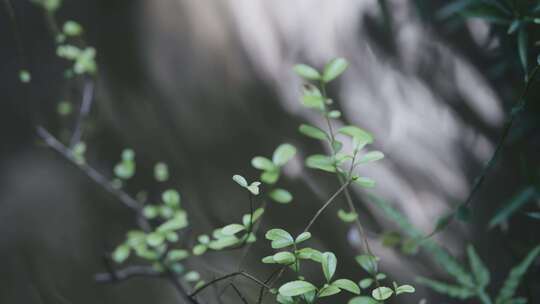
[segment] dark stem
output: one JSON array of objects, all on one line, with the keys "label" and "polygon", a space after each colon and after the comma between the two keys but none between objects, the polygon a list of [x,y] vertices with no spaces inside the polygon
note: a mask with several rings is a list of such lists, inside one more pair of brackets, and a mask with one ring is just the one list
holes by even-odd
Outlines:
[{"label": "dark stem", "polygon": [[208,287],[218,282],[226,279],[229,278],[237,276],[242,276],[252,281],[265,288],[270,289],[270,287],[263,282],[258,279],[247,273],[242,271],[240,271],[236,272],[230,273],[220,277],[216,278],[209,282],[203,285],[199,288],[189,295],[189,297],[193,297]]},{"label": "dark stem", "polygon": [[234,283],[230,283],[230,285],[242,301],[244,304],[248,304],[248,302],[241,292],[240,291],[235,285]]},{"label": "dark stem", "polygon": [[316,213],[312,218],[308,224],[303,231],[305,232],[309,231],[311,227],[317,219],[328,206],[349,186],[351,182],[351,180],[349,180],[341,186],[323,205]]}]

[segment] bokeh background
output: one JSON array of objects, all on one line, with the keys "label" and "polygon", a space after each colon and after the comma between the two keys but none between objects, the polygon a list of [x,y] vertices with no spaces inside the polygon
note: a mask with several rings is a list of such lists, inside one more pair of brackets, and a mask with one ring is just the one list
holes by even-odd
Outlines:
[{"label": "bokeh background", "polygon": [[[191,221],[190,231],[194,236],[236,220],[247,208],[244,195],[230,179],[236,172],[255,179],[258,174],[248,163],[254,155],[270,155],[276,146],[286,141],[298,147],[298,156],[285,168],[284,184],[296,195],[292,205],[270,205],[262,228],[289,227],[290,231],[300,230],[338,185],[330,176],[302,167],[303,157],[327,148],[298,134],[297,125],[306,122],[323,127],[323,121],[298,103],[302,82],[292,71],[293,64],[301,62],[318,67],[337,55],[351,62],[347,72],[328,91],[344,114],[339,124],[355,124],[375,134],[375,147],[386,154],[385,160],[362,168],[364,175],[377,179],[378,187],[369,191],[387,199],[425,233],[432,231],[436,219],[464,201],[475,178],[493,152],[509,108],[522,87],[523,77],[510,55],[501,60],[501,43],[485,21],[475,20],[450,24],[433,20],[433,15],[446,1],[427,1],[419,8],[415,1],[389,0],[389,19],[384,16],[377,0],[220,1],[172,0],[69,0],[57,13],[58,21],[75,20],[83,25],[85,41],[97,49],[98,70],[92,108],[83,125],[82,139],[87,143],[87,162],[108,177],[123,148],[136,150],[137,174],[125,189],[133,194],[143,189],[155,194],[170,186],[180,191]],[[107,285],[94,283],[94,274],[105,271],[101,257],[122,240],[125,232],[135,226],[133,214],[71,164],[39,142],[34,126],[42,125],[64,140],[75,125],[75,115],[61,116],[56,111],[59,100],[71,101],[77,114],[84,81],[67,82],[62,74],[68,63],[55,55],[55,44],[42,9],[28,0],[11,1],[17,25],[17,36],[4,5],[0,13],[2,107],[0,111],[2,142],[0,146],[0,303],[179,303],[174,290],[165,281],[142,279]],[[492,271],[494,293],[508,271],[538,239],[538,223],[520,214],[510,222],[511,229],[486,228],[495,211],[525,185],[528,174],[537,174],[539,151],[537,89],[532,90],[531,104],[474,203],[471,222],[457,222],[433,238],[461,260],[466,244],[473,243]],[[364,190],[355,188],[353,193],[374,252],[382,258],[382,269],[399,282],[412,282],[419,275],[447,280],[446,276],[424,252],[411,256],[381,245],[380,234],[397,229],[377,208],[365,201]],[[359,247],[358,236],[338,220],[335,206],[325,213],[314,229],[313,247],[335,251],[339,259],[338,274],[354,278],[365,276],[353,261]],[[228,273],[236,268],[239,252],[212,253],[193,260],[192,265],[208,265],[200,273],[209,276],[213,268]],[[250,252],[244,267],[254,274],[267,275],[270,271],[258,261],[272,250],[262,242]],[[457,303],[416,285],[417,293],[390,303]],[[519,292],[533,303],[540,301],[539,267],[532,268]],[[172,179],[165,185],[152,182],[152,167],[158,160],[169,164]],[[21,51],[32,76],[31,84],[20,83],[17,76],[21,63]],[[17,49],[16,38],[21,40],[22,51]]]}]

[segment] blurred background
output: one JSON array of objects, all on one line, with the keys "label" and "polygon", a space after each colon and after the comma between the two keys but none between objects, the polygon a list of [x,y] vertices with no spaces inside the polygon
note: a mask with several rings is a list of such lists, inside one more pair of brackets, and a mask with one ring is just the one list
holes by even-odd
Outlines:
[{"label": "blurred background", "polygon": [[[337,125],[355,124],[375,134],[374,148],[385,153],[385,160],[362,167],[362,174],[377,180],[377,187],[368,191],[355,187],[352,192],[373,251],[380,257],[383,270],[397,282],[413,282],[418,275],[450,282],[448,275],[424,251],[404,253],[399,247],[383,245],[383,236],[401,229],[365,198],[367,193],[376,194],[404,214],[424,235],[432,231],[438,218],[454,209],[466,199],[477,176],[494,151],[509,112],[524,87],[524,75],[515,45],[515,35],[501,38],[499,30],[483,18],[442,20],[436,15],[449,1],[301,0],[244,0],[226,1],[166,0],[65,0],[54,15],[60,24],[73,19],[83,26],[84,43],[95,48],[98,76],[65,78],[65,69],[72,63],[58,56],[51,21],[40,4],[24,0],[5,1],[0,12],[2,97],[0,161],[0,270],[0,299],[1,303],[182,303],[167,281],[141,278],[112,284],[97,284],[93,275],[106,271],[102,256],[113,249],[136,224],[133,213],[66,159],[46,146],[36,135],[36,126],[42,126],[67,145],[78,124],[86,147],[86,162],[109,179],[124,147],[136,152],[137,173],[123,188],[133,195],[144,189],[154,201],[165,188],[177,188],[191,220],[185,242],[192,245],[196,236],[235,221],[248,207],[245,195],[230,179],[237,172],[252,180],[259,178],[249,161],[256,155],[270,156],[276,146],[287,141],[298,148],[297,156],[286,168],[281,182],[295,195],[291,205],[270,204],[260,231],[287,226],[289,231],[300,231],[325,200],[340,186],[329,175],[303,167],[304,156],[329,149],[296,132],[302,122],[324,127],[324,120],[301,106],[302,80],[291,71],[294,64],[305,63],[320,68],[333,57],[345,57],[350,64],[346,72],[327,89],[343,115]],[[471,242],[491,271],[490,291],[496,293],[507,273],[538,241],[539,222],[523,212],[539,210],[537,194],[522,200],[521,209],[499,226],[487,227],[494,214],[526,189],[537,187],[540,135],[538,90],[533,82],[526,109],[518,116],[500,157],[475,198],[469,222],[456,221],[432,239],[465,262],[465,246]],[[359,237],[337,218],[337,204],[326,211],[313,229],[313,247],[334,251],[339,259],[338,274],[357,279],[366,276],[353,260],[360,248]],[[239,250],[209,254],[189,260],[192,267],[203,264],[201,275],[211,279],[213,270],[228,273],[237,269]],[[479,303],[474,300],[456,301],[416,284],[417,292],[389,303]],[[264,239],[250,251],[243,268],[263,277],[272,271],[259,260],[273,251]],[[540,301],[540,270],[537,264],[532,266],[517,293],[533,303]],[[171,178],[163,184],[152,179],[152,167],[159,160],[168,164]],[[536,60],[535,27],[531,26],[528,51],[532,67]],[[92,100],[82,124],[79,115],[84,100]],[[31,75],[31,82],[21,82],[18,72],[24,67]],[[223,303],[235,303],[234,293],[228,292]],[[239,280],[239,286],[249,289],[251,283]]]}]

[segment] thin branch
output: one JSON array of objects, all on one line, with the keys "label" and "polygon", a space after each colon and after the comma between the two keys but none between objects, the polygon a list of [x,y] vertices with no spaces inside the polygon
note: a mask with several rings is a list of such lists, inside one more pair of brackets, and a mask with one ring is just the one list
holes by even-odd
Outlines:
[{"label": "thin branch", "polygon": [[120,200],[125,206],[135,211],[138,215],[138,223],[144,231],[150,231],[150,225],[146,219],[142,215],[142,205],[128,194],[120,189],[113,187],[109,180],[104,176],[92,167],[84,163],[79,162],[74,156],[71,150],[58,140],[42,126],[37,126],[37,135],[43,140],[45,144],[62,156],[67,160],[77,167],[90,178],[90,179]]},{"label": "thin branch", "polygon": [[323,205],[316,213],[312,218],[308,224],[303,231],[305,232],[309,231],[311,227],[317,219],[328,206],[350,185],[351,181],[352,180],[349,180],[341,186]]},{"label": "thin branch", "polygon": [[244,296],[241,292],[235,285],[234,283],[230,283],[230,285],[234,290],[237,294],[244,304],[248,304],[248,302]]},{"label": "thin branch", "polygon": [[77,117],[74,127],[72,135],[70,141],[70,148],[72,148],[78,143],[79,143],[82,137],[83,123],[86,117],[90,111],[92,105],[94,93],[94,89],[95,87],[93,79],[89,78],[85,83],[83,88],[82,99],[80,107],[79,115]]},{"label": "thin branch", "polygon": [[265,288],[270,289],[271,287],[266,284],[253,276],[247,273],[242,271],[240,271],[236,272],[230,273],[220,277],[216,278],[209,282],[203,285],[199,288],[189,295],[189,297],[193,297],[208,287],[218,282],[226,279],[229,278],[237,276],[242,276],[252,281]]},{"label": "thin branch", "polygon": [[112,272],[104,273],[99,273],[95,275],[95,280],[100,283],[105,283],[118,282],[128,280],[137,277],[164,277],[164,274],[155,270],[154,268],[146,266],[132,266],[119,270],[113,270]]},{"label": "thin branch", "polygon": [[533,81],[539,70],[538,64],[527,78],[525,86],[513,108],[510,114],[510,118],[506,122],[503,128],[502,134],[497,143],[497,145],[491,157],[482,170],[479,176],[476,177],[472,188],[464,204],[468,208],[472,203],[475,195],[482,186],[485,179],[489,171],[495,164],[499,157],[505,142],[516,119],[518,115],[526,105],[527,102],[526,97]]}]

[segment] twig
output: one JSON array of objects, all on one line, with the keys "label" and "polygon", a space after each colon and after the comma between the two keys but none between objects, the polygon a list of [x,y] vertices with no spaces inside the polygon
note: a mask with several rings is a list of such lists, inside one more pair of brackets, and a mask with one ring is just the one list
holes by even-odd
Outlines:
[{"label": "twig", "polygon": [[468,207],[472,204],[474,196],[482,186],[486,176],[487,176],[488,172],[495,164],[501,152],[505,142],[516,119],[518,115],[523,109],[526,105],[527,100],[526,99],[527,94],[530,88],[531,84],[539,70],[538,64],[533,70],[530,75],[526,80],[525,86],[512,110],[510,114],[510,118],[506,122],[503,128],[502,134],[498,141],[497,145],[490,159],[482,170],[479,176],[476,177],[474,182],[473,187],[464,203],[465,206]]},{"label": "twig", "polygon": [[248,302],[244,296],[240,291],[235,285],[234,283],[233,283],[228,284],[232,287],[244,304],[248,304]]},{"label": "twig", "polygon": [[339,195],[340,194],[350,185],[351,181],[352,180],[349,180],[341,186],[323,205],[315,214],[304,229],[303,231],[305,232],[309,231],[311,227],[313,224],[322,213]]},{"label": "twig", "polygon": [[124,281],[132,278],[139,277],[164,277],[163,273],[157,271],[151,267],[145,266],[132,266],[119,270],[113,270],[112,272],[104,273],[99,273],[95,275],[95,280],[100,283],[107,283]]},{"label": "twig", "polygon": [[85,83],[83,89],[82,99],[80,107],[79,115],[77,117],[74,127],[70,142],[70,148],[73,148],[76,144],[80,142],[82,136],[83,124],[84,120],[90,111],[93,100],[94,92],[94,80],[90,77]]},{"label": "twig", "polygon": [[270,289],[271,287],[266,284],[258,279],[247,273],[242,271],[240,271],[236,272],[230,273],[220,277],[216,278],[209,282],[203,285],[188,296],[191,297],[191,298],[195,296],[200,292],[210,286],[218,282],[226,279],[229,278],[237,276],[242,276],[252,281],[265,288]]},{"label": "twig", "polygon": [[142,209],[140,203],[138,202],[128,194],[120,189],[113,187],[108,179],[92,167],[84,163],[77,161],[71,150],[59,141],[42,126],[38,126],[36,130],[38,135],[45,143],[48,146],[58,153],[70,162],[76,166],[92,180],[97,184],[102,187],[121,201],[124,205],[133,210],[139,215],[139,225],[146,231],[150,231],[150,225],[146,219],[141,215]]}]

